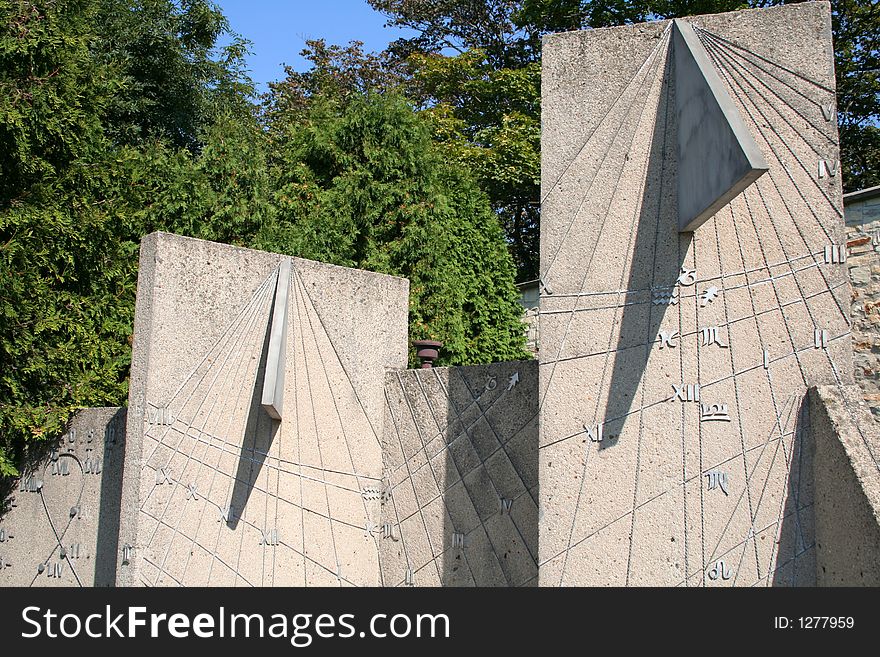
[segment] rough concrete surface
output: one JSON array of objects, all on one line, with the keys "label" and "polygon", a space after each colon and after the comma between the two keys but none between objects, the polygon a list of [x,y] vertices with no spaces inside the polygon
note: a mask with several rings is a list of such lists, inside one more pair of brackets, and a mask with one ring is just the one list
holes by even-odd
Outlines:
[{"label": "rough concrete surface", "polygon": [[537,361],[519,361],[472,366],[390,372],[386,379],[386,420],[383,449],[390,494],[383,503],[382,524],[375,529],[380,538],[383,581],[386,586],[533,586],[537,579],[538,523],[537,430]]},{"label": "rough concrete surface", "polygon": [[679,166],[677,191],[680,230],[693,231],[767,170],[767,163],[720,78],[700,38],[690,23],[684,20],[674,20],[672,40],[674,80],[676,102],[674,119],[677,127],[678,157]]},{"label": "rough concrete surface", "polygon": [[810,403],[815,444],[814,470],[815,482],[815,513],[817,584],[824,586],[880,586],[880,469],[876,463],[880,453],[880,431],[861,395],[860,388],[853,386],[823,386],[810,390]]},{"label": "rough concrete surface", "polygon": [[11,499],[6,500],[6,511],[0,517],[0,586],[114,586],[117,564],[122,557],[118,542],[121,490],[125,444],[126,408],[84,408],[75,414],[66,433],[57,444],[47,447],[45,456],[25,468]]},{"label": "rough concrete surface", "polygon": [[261,405],[276,279],[284,256],[159,233],[147,236],[142,244],[136,309],[123,503],[133,511],[124,517],[120,543],[133,546],[132,562],[119,568],[119,585],[375,585],[380,583],[377,540],[364,531],[367,523],[378,519],[378,501],[372,491],[380,486],[382,464],[381,439],[384,408],[383,390],[385,370],[406,367],[408,283],[403,279],[293,258],[290,278],[282,421],[273,420]]},{"label": "rough concrete surface", "polygon": [[844,243],[838,158],[829,4],[803,4],[690,18],[722,81],[770,169],[692,234],[678,233],[675,80],[668,21],[548,36],[543,48],[541,276],[546,286],[540,302],[540,478],[539,577],[540,585],[686,585],[709,586],[810,584],[816,580],[810,504],[809,449],[802,444],[809,428],[802,401],[809,385],[852,381],[848,278],[843,264],[824,260],[825,247]]}]

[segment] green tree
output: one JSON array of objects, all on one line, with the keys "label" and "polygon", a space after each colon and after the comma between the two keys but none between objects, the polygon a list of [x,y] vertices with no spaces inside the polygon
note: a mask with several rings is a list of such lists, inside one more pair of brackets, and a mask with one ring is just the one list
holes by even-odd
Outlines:
[{"label": "green tree", "polygon": [[835,70],[836,74],[838,119],[840,131],[843,179],[845,191],[850,191],[880,185],[880,4],[874,0],[832,0],[833,26],[835,41]]},{"label": "green tree", "polygon": [[[332,90],[325,95],[309,94],[306,104],[276,97],[268,114],[271,138],[271,166],[277,219],[257,236],[255,246],[332,263],[407,277],[410,281],[410,334],[413,339],[432,337],[443,341],[442,364],[469,364],[527,356],[512,265],[495,214],[468,172],[445,159],[443,152],[432,143],[428,124],[401,98],[394,94],[359,93],[346,95],[346,103]],[[301,89],[298,84],[276,86],[276,96]]]},{"label": "green tree", "polygon": [[214,52],[219,36],[230,33],[228,22],[220,10],[209,0],[98,0],[92,45],[94,59],[112,69],[119,87],[110,99],[105,124],[106,131],[117,143],[138,144],[158,138],[172,145],[198,151],[201,128],[213,121],[225,105],[218,99],[235,102],[236,96],[247,95],[247,88],[242,86],[242,55],[246,44],[234,34],[230,48],[219,56]]},{"label": "green tree", "polygon": [[388,26],[408,28],[417,32],[416,37],[402,38],[390,44],[389,51],[393,59],[403,60],[413,53],[438,53],[449,50],[461,54],[474,49],[482,49],[492,69],[515,68],[540,58],[540,34],[529,21],[518,21],[517,17],[524,7],[525,0],[367,0],[372,7],[389,18]]},{"label": "green tree", "polygon": [[[20,459],[46,439],[58,435],[74,407],[124,403],[126,399],[138,248],[141,235],[155,225],[243,242],[270,213],[257,200],[266,195],[265,176],[246,165],[259,166],[260,130],[249,104],[250,88],[241,73],[241,41],[216,56],[209,55],[224,24],[209,3],[113,0],[0,0],[0,363],[0,475],[13,474]],[[184,76],[174,84],[161,76],[168,73]],[[186,208],[177,215],[169,211],[176,201]]]}]

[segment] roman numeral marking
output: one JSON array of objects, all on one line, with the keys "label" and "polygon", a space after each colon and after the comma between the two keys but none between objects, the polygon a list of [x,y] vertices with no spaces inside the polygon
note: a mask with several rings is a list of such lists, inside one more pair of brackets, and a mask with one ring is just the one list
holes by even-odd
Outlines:
[{"label": "roman numeral marking", "polygon": [[678,400],[682,402],[697,402],[700,398],[700,388],[699,384],[687,384],[683,383],[680,385],[671,384],[674,390],[672,401]]},{"label": "roman numeral marking", "polygon": [[824,247],[824,258],[825,264],[842,264],[846,262],[847,258],[847,249],[845,244],[829,244]]},{"label": "roman numeral marking", "polygon": [[835,160],[831,161],[823,159],[818,160],[818,178],[821,179],[828,177],[835,177],[838,172],[840,163],[839,160]]}]

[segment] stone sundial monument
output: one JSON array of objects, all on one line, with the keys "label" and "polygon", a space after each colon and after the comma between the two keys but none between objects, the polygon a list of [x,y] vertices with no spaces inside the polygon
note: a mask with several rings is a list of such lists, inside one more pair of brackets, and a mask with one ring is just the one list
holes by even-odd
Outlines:
[{"label": "stone sundial monument", "polygon": [[480,366],[406,370],[408,283],[402,279],[159,233],[142,243],[128,409],[84,409],[47,460],[25,473],[0,523],[0,585],[425,586],[556,586],[583,585],[734,586],[880,584],[880,433],[851,387],[852,359],[829,5],[805,4],[548,36],[543,51],[540,359]]}]

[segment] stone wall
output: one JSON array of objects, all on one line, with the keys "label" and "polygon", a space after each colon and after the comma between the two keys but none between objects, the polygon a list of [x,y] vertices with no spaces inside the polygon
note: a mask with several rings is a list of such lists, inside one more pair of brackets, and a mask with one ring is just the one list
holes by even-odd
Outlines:
[{"label": "stone wall", "polygon": [[851,314],[853,327],[854,367],[855,380],[860,386],[874,416],[880,419],[880,190],[875,190],[872,195],[865,197],[858,193],[844,196],[849,269],[852,286],[852,301]]}]

